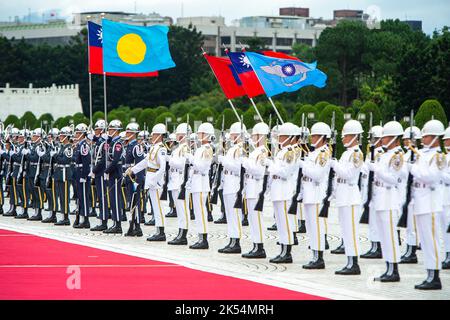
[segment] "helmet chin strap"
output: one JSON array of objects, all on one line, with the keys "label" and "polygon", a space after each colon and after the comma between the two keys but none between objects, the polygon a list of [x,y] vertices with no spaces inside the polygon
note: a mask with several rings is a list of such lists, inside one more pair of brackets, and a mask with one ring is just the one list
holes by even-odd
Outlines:
[{"label": "helmet chin strap", "polygon": [[348,143],[344,144],[344,147],[348,148],[349,147],[350,147],[357,138],[358,135],[354,135],[354,136]]},{"label": "helmet chin strap", "polygon": [[389,143],[387,145],[383,145],[383,147],[384,149],[388,149],[391,145],[397,138],[396,136],[393,136]]},{"label": "helmet chin strap", "polygon": [[435,136],[433,140],[428,144],[424,144],[422,145],[426,148],[431,148],[433,144],[437,141],[438,137],[439,136]]},{"label": "helmet chin strap", "polygon": [[312,145],[315,149],[319,143],[323,140],[324,136],[323,135],[321,136],[320,137],[315,143],[311,143],[311,147]]}]

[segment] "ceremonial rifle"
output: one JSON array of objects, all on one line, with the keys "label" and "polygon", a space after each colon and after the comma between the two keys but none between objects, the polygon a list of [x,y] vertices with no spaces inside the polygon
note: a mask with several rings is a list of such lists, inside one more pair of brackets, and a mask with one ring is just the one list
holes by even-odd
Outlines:
[{"label": "ceremonial rifle", "polygon": [[[369,210],[370,203],[372,199],[373,188],[374,172],[371,170],[369,170],[367,186],[367,198],[363,206],[363,211],[362,215],[360,219],[360,223],[364,224],[368,224],[369,222],[369,214],[370,208]],[[370,127],[369,132],[369,137],[368,137],[370,144],[370,162],[374,162],[375,158],[375,146],[374,135],[372,131],[373,119],[373,115],[374,114],[370,113],[370,117],[369,124]]]},{"label": "ceremonial rifle", "polygon": [[[298,203],[298,197],[301,191],[302,177],[303,175],[301,166],[300,168],[299,166],[297,178],[296,188],[295,192],[291,201],[291,204],[288,210],[288,213],[291,214],[295,215],[297,213]],[[303,112],[302,116],[301,129],[300,144],[304,144],[304,135],[305,115]],[[301,146],[300,156],[303,161],[303,149]]]},{"label": "ceremonial rifle", "polygon": [[[241,162],[240,175],[240,184],[239,189],[237,193],[236,200],[234,206],[234,208],[238,209],[242,209],[243,207],[243,195],[242,195],[244,187],[245,172],[245,168]],[[240,132],[241,137],[241,141],[243,144],[243,153],[245,153],[245,147],[244,138],[245,140],[243,125],[243,116],[241,116],[241,134]]]},{"label": "ceremonial rifle", "polygon": [[[332,192],[333,186],[333,182],[335,174],[334,168],[330,168],[327,187],[326,196],[323,202],[323,205],[318,216],[321,217],[327,218],[330,205],[330,200]],[[334,111],[332,116],[331,131],[331,141],[332,155],[332,159],[334,159],[336,155],[336,142],[335,121],[335,113]]]},{"label": "ceremonial rifle", "polygon": [[[215,177],[215,181],[212,194],[210,201],[213,204],[217,204],[218,200],[219,192],[219,187],[221,182],[221,178],[223,170],[223,164],[219,163]],[[222,118],[222,124],[221,131],[220,140],[219,144],[221,148],[222,155],[225,155],[225,146],[226,140],[225,142],[224,123],[224,115]]]},{"label": "ceremonial rifle", "polygon": [[[265,198],[265,194],[267,189],[269,173],[268,171],[268,167],[266,164],[265,169],[265,171],[263,181],[262,189],[258,196],[258,199],[254,209],[256,211],[262,212]],[[271,141],[271,114],[269,117],[269,129],[268,140]],[[272,156],[272,143],[269,153],[270,151],[270,156]]]},{"label": "ceremonial rifle", "polygon": [[[189,172],[190,164],[188,159],[186,157],[183,175],[183,181],[180,187],[180,191],[178,197],[179,200],[185,200],[186,198],[186,185],[188,181],[189,177]],[[185,139],[189,154],[191,151],[190,142],[189,121],[189,112],[187,115],[186,135]]]}]

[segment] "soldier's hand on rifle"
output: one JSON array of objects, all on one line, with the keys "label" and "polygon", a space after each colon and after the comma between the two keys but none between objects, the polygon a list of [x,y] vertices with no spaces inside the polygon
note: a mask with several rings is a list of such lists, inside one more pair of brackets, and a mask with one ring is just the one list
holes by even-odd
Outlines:
[{"label": "soldier's hand on rifle", "polygon": [[373,161],[369,162],[369,170],[371,171],[375,171],[375,167],[376,168],[375,162],[371,162]]},{"label": "soldier's hand on rifle", "polygon": [[107,182],[109,179],[109,174],[105,173],[104,176],[104,178]]},{"label": "soldier's hand on rifle", "polygon": [[82,178],[80,178],[79,182],[82,183],[86,183],[86,179]]},{"label": "soldier's hand on rifle", "polygon": [[88,133],[87,136],[88,139],[92,141],[94,137],[94,134],[92,133]]},{"label": "soldier's hand on rifle", "polygon": [[330,163],[332,169],[333,168],[334,169],[337,165],[338,162],[337,159],[333,158]]},{"label": "soldier's hand on rifle", "polygon": [[88,175],[89,177],[94,178],[95,178],[95,174],[91,171]]},{"label": "soldier's hand on rifle", "polygon": [[51,152],[50,150],[50,156],[52,156],[52,157],[57,154],[56,150],[52,150]]},{"label": "soldier's hand on rifle", "polygon": [[21,155],[27,155],[31,152],[30,151],[29,149],[22,149],[21,153],[23,154]]},{"label": "soldier's hand on rifle", "polygon": [[127,168],[127,169],[125,173],[127,176],[131,176],[133,172],[132,173],[132,168],[131,167]]},{"label": "soldier's hand on rifle", "polygon": [[108,140],[108,134],[107,133],[103,133],[101,136],[103,139]]},{"label": "soldier's hand on rifle", "polygon": [[186,158],[190,164],[191,162],[192,164],[194,157],[191,153],[187,153],[186,156]]}]

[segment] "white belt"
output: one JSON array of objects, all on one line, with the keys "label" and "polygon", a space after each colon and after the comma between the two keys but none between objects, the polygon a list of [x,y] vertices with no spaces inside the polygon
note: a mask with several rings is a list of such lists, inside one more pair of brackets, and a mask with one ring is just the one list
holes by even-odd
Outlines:
[{"label": "white belt", "polygon": [[225,170],[223,171],[225,175],[230,175],[238,177],[241,175],[238,173],[237,173],[227,170]]}]

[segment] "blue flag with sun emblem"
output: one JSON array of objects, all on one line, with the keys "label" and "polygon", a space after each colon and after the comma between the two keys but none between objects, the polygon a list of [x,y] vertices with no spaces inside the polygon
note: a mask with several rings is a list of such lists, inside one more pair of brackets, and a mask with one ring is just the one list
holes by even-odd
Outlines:
[{"label": "blue flag with sun emblem", "polygon": [[246,55],[264,90],[269,97],[285,92],[292,92],[309,85],[313,85],[320,88],[324,87],[326,84],[327,77],[325,73],[316,68],[316,63],[306,63],[296,60],[276,58],[266,56],[252,52],[245,52]]},{"label": "blue flag with sun emblem", "polygon": [[102,23],[103,31],[102,35],[103,39],[103,58],[104,72],[110,73],[138,73],[151,72],[171,68],[175,66],[170,53],[168,39],[168,26],[154,25],[149,27],[129,25],[122,23],[113,22],[103,18]]}]

